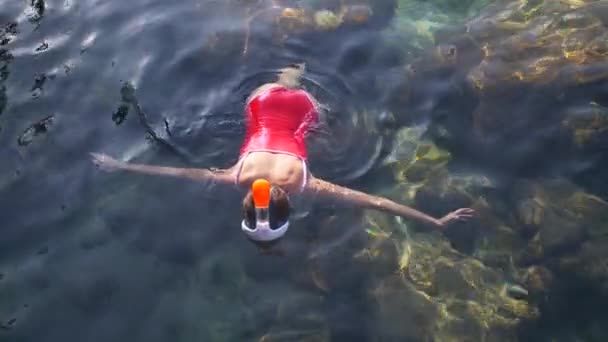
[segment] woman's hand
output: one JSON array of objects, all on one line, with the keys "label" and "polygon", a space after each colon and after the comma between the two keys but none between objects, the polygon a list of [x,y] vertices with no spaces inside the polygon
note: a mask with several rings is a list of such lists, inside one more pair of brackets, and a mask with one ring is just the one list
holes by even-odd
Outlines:
[{"label": "woman's hand", "polygon": [[124,165],[124,163],[117,160],[107,155],[99,153],[90,153],[92,162],[101,169],[105,171],[113,171],[121,169]]},{"label": "woman's hand", "polygon": [[475,215],[475,211],[470,208],[461,208],[451,212],[438,220],[438,226],[442,228],[447,226],[452,223],[457,221],[461,222],[466,221],[471,218]]}]

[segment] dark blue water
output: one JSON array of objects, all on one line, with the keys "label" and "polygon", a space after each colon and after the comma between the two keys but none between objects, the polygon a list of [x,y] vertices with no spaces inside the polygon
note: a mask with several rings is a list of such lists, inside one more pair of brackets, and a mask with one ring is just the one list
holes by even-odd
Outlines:
[{"label": "dark blue water", "polygon": [[[497,2],[493,7],[478,3],[391,1],[355,2],[354,13],[373,13],[326,31],[287,18],[285,8],[340,11],[339,1],[186,1],[0,0],[0,341],[428,341],[603,340],[606,317],[597,313],[606,299],[606,199],[607,61],[601,38],[606,37],[606,8],[598,1]],[[404,202],[437,216],[461,206],[473,206],[481,215],[470,223],[455,225],[440,234],[386,215],[313,204],[307,216],[292,222],[289,235],[271,255],[261,253],[239,233],[241,195],[186,181],[98,171],[89,160],[88,152],[101,152],[127,161],[188,167],[228,167],[236,161],[244,130],[242,108],[249,91],[274,78],[278,69],[302,61],[308,67],[301,84],[324,104],[323,125],[309,140],[311,170],[319,177]],[[558,70],[556,79],[528,65],[544,56],[564,55],[560,49],[533,47],[551,31],[538,29],[546,22],[563,22],[579,29],[571,38],[586,47],[564,47],[573,53],[585,49],[585,61],[571,56],[542,70]],[[568,321],[570,307],[589,313]],[[515,47],[529,45],[525,54]]]}]

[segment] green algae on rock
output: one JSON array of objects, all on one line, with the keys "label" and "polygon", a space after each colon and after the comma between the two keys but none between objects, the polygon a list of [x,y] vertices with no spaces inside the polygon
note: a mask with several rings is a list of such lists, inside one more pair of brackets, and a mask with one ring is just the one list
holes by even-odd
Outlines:
[{"label": "green algae on rock", "polygon": [[534,226],[539,233],[540,241],[544,251],[551,253],[564,247],[575,246],[589,237],[605,235],[607,222],[608,203],[596,196],[585,192],[572,183],[564,180],[549,180],[537,183],[523,181],[513,189],[515,193],[522,193],[521,189],[525,189],[523,196],[519,198],[517,206],[520,222],[526,226]]},{"label": "green algae on rock", "polygon": [[276,24],[276,36],[284,37],[295,35],[319,32],[328,32],[337,30],[338,28],[355,29],[361,27],[384,27],[389,23],[395,13],[396,1],[392,0],[373,1],[369,2],[365,1],[344,1],[337,3],[330,0],[326,1],[321,0],[317,3],[302,3],[294,7],[281,7],[276,5],[273,7],[274,19],[271,20]]},{"label": "green algae on rock", "polygon": [[388,260],[381,257],[381,253],[367,254],[372,256],[371,263],[386,264],[390,267],[397,267],[395,273],[380,277],[376,277],[370,293],[376,309],[374,329],[379,340],[398,336],[402,338],[406,336],[416,340],[432,339],[451,340],[478,340],[498,335],[505,340],[516,340],[518,324],[524,321],[537,319],[539,310],[525,300],[513,298],[507,290],[508,285],[504,273],[488,267],[478,260],[467,256],[453,249],[447,239],[436,232],[413,233],[395,220],[384,220],[371,212],[365,216],[377,226],[378,236],[381,241],[392,240],[399,255],[393,260]]},{"label": "green algae on rock", "polygon": [[407,127],[399,130],[395,135],[395,141],[392,152],[384,161],[385,166],[389,165],[394,171],[396,180],[400,182],[406,182],[410,184],[421,184],[426,182],[429,178],[438,177],[445,174],[445,166],[451,157],[449,152],[438,147],[430,141],[422,138],[423,129],[419,127]]},{"label": "green algae on rock", "polygon": [[[608,78],[608,30],[606,26],[606,7],[595,1],[571,1],[547,0],[543,1],[513,1],[495,2],[482,9],[480,14],[462,24],[455,23],[434,29],[432,40],[417,52],[418,57],[410,58],[404,72],[404,84],[394,90],[391,100],[394,112],[406,116],[417,115],[433,121],[432,127],[447,133],[441,135],[442,145],[476,156],[479,161],[515,169],[536,168],[541,172],[558,161],[539,164],[541,152],[554,149],[560,152],[564,160],[580,161],[593,160],[606,152],[601,148],[608,136],[605,114],[605,91],[602,86]],[[412,30],[405,29],[407,35],[417,36]]]}]

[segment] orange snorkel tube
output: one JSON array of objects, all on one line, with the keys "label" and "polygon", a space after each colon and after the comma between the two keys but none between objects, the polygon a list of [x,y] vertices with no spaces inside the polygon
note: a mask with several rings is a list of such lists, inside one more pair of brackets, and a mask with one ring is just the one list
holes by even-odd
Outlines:
[{"label": "orange snorkel tube", "polygon": [[252,191],[254,203],[256,208],[268,208],[270,203],[270,193],[271,187],[270,182],[264,179],[259,179],[254,181],[252,185]]},{"label": "orange snorkel tube", "polygon": [[245,220],[242,221],[242,229],[250,239],[258,241],[271,241],[283,236],[287,230],[290,222],[286,222],[286,223],[274,230],[270,228],[269,219],[269,209],[271,185],[269,181],[265,179],[258,179],[252,183],[252,193],[255,207],[256,219],[256,225],[254,229],[248,227]]}]

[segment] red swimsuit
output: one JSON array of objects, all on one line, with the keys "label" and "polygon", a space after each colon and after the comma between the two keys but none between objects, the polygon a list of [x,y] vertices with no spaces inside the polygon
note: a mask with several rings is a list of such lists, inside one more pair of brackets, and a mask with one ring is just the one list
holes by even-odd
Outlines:
[{"label": "red swimsuit", "polygon": [[303,90],[290,89],[283,87],[274,87],[254,97],[248,104],[246,109],[247,129],[246,136],[240,152],[242,157],[250,152],[263,151],[288,154],[296,156],[303,160],[307,160],[307,151],[305,143],[305,137],[311,126],[318,121],[318,115],[312,98]]}]

